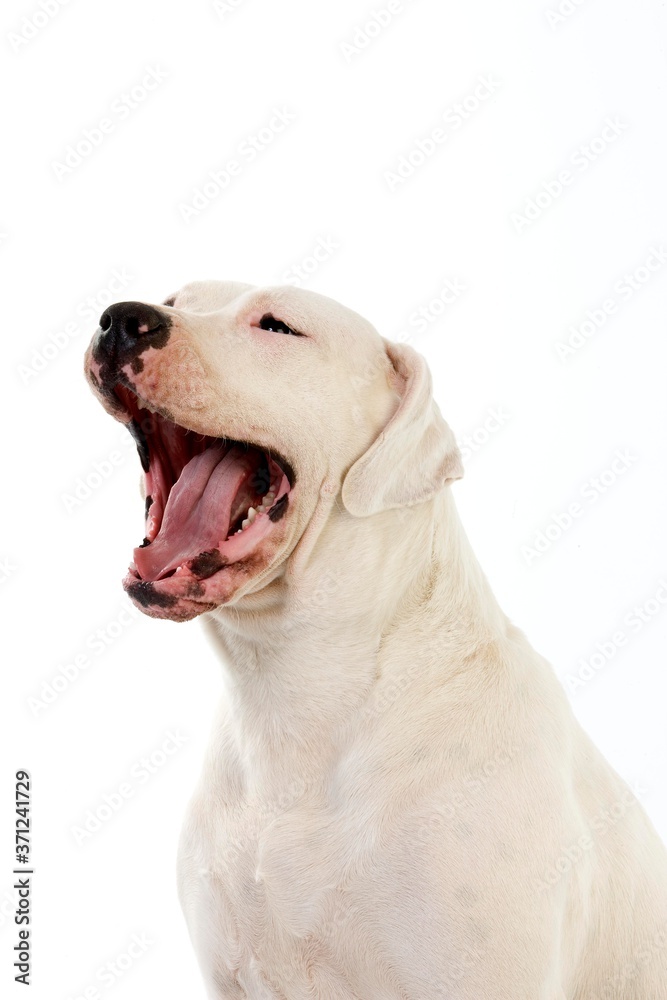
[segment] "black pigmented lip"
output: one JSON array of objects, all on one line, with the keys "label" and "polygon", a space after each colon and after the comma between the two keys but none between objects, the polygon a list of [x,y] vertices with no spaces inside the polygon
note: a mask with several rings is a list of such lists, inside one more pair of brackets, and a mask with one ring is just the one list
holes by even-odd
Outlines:
[{"label": "black pigmented lip", "polygon": [[138,421],[133,417],[128,424],[128,428],[136,444],[143,471],[148,473],[150,466],[150,453],[146,433]]},{"label": "black pigmented lip", "polygon": [[228,561],[218,548],[202,552],[187,563],[189,569],[196,578],[201,580],[209,578],[220,570],[228,565]]},{"label": "black pigmented lip", "polygon": [[155,607],[167,609],[172,607],[178,603],[179,598],[175,595],[162,592],[157,589],[153,581],[137,581],[129,584],[127,588],[128,595],[145,608]]},{"label": "black pigmented lip", "polygon": [[275,502],[268,512],[268,516],[271,521],[275,523],[281,519],[287,510],[289,494],[284,494],[279,500]]}]

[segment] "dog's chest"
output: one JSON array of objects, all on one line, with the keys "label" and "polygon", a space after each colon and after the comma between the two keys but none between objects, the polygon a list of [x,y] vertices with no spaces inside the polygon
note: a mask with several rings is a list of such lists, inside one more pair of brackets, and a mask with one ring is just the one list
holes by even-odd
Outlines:
[{"label": "dog's chest", "polygon": [[188,925],[212,996],[244,998],[298,1000],[312,997],[362,1000],[349,980],[349,957],[342,961],[340,953],[355,906],[355,892],[346,879],[337,847],[341,834],[338,822],[312,797],[305,803],[291,807],[274,803],[248,803],[243,809],[220,814],[212,822],[210,810],[195,808],[195,817],[207,815],[205,824],[192,817],[186,823],[179,860],[181,895]]}]

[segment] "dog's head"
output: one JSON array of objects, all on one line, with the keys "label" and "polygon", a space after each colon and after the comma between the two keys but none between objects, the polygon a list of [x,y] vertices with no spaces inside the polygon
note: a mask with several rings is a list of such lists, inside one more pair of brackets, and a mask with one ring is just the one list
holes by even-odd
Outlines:
[{"label": "dog's head", "polygon": [[388,342],[363,318],[325,296],[290,287],[259,288],[231,282],[192,282],[159,306],[125,301],[107,308],[85,356],[85,373],[94,392],[108,412],[127,425],[135,439],[144,473],[146,537],[135,553],[123,585],[134,602],[150,616],[184,621],[262,588],[278,576],[323,502],[342,516],[366,517],[388,509],[424,502],[463,472],[454,439],[432,398],[430,374],[422,357],[410,348]]}]

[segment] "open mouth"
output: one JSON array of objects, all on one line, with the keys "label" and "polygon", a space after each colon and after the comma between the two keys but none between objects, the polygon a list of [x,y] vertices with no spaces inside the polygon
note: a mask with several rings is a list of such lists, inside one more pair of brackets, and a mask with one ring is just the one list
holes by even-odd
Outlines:
[{"label": "open mouth", "polygon": [[136,442],[145,477],[146,509],[145,539],[134,551],[128,575],[130,581],[144,582],[153,592],[152,583],[178,577],[180,582],[206,580],[226,567],[249,558],[286,512],[294,475],[288,463],[274,453],[249,443],[199,434],[176,423],[159,413],[127,387],[117,384],[113,391],[131,417],[128,426]]}]

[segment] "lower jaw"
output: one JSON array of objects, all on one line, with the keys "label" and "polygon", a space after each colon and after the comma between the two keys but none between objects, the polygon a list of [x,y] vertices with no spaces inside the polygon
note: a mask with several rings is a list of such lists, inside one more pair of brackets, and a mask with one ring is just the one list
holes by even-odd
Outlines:
[{"label": "lower jaw", "polygon": [[192,596],[194,588],[188,589],[184,581],[179,581],[178,586],[174,586],[173,578],[158,582],[140,581],[129,571],[123,580],[124,589],[137,608],[150,617],[180,622],[190,620],[206,612],[214,610],[221,602],[215,601],[207,602],[205,598]]},{"label": "lower jaw", "polygon": [[[282,520],[272,524],[267,518],[262,518],[262,523],[246,529],[256,535],[256,545],[241,558],[234,561],[225,562],[225,544],[215,554],[222,562],[215,572],[206,566],[206,575],[197,576],[191,571],[182,571],[154,580],[142,580],[133,567],[129,569],[123,580],[123,587],[137,608],[150,617],[179,621],[186,621],[230,602],[261,574],[271,566],[276,565],[285,544],[286,526]],[[228,547],[227,552],[230,557],[233,550]],[[231,537],[242,539],[239,535]]]},{"label": "lower jaw", "polygon": [[179,621],[186,621],[230,602],[244,584],[248,581],[247,564],[231,564],[205,580],[198,580],[191,576],[174,576],[156,581],[145,581],[138,579],[132,571],[128,571],[123,581],[123,587],[135,605],[144,613],[151,617]]},{"label": "lower jaw", "polygon": [[231,534],[216,547],[192,556],[176,569],[152,579],[142,577],[133,561],[123,581],[123,587],[139,610],[151,617],[179,621],[189,620],[229,602],[275,560],[285,536],[284,515],[291,512],[292,489],[284,473],[281,482],[275,486],[278,498],[269,511],[256,514],[252,523],[242,531]]}]

